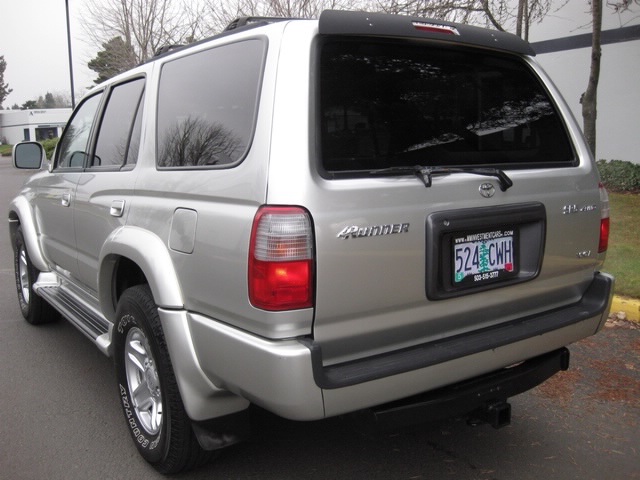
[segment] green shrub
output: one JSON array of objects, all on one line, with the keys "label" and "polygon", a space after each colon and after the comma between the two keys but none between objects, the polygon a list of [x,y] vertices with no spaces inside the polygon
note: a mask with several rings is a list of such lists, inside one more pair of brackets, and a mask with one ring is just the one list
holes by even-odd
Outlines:
[{"label": "green shrub", "polygon": [[12,154],[12,145],[8,145],[3,143],[4,144],[0,145],[0,155],[3,156],[11,156]]},{"label": "green shrub", "polygon": [[54,139],[50,139],[44,140],[40,142],[43,146],[45,150],[47,158],[47,159],[51,159],[52,155],[57,144],[59,140],[59,138],[52,138]]},{"label": "green shrub", "polygon": [[627,161],[617,160],[606,161],[601,159],[597,163],[601,178],[603,183],[608,190],[616,192],[629,192],[636,193],[640,192],[640,165],[632,163]]}]

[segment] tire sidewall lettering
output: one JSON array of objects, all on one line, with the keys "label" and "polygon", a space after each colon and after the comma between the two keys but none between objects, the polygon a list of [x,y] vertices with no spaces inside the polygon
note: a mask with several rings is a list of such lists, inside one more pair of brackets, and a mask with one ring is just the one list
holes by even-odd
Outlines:
[{"label": "tire sidewall lettering", "polygon": [[117,332],[124,335],[126,327],[130,325],[137,325],[135,318],[135,317],[129,314],[127,314],[122,316],[119,321],[117,327]]},{"label": "tire sidewall lettering", "polygon": [[137,419],[130,403],[127,389],[120,383],[119,388],[120,388],[121,400],[128,426],[135,441],[143,448],[147,448],[150,450],[156,449],[159,439],[159,437],[152,441],[149,440],[141,428],[138,426]]},{"label": "tire sidewall lettering", "polygon": [[[122,407],[124,412],[128,427],[133,438],[138,447],[150,451],[154,451],[158,446],[162,437],[162,431],[157,434],[154,438],[149,436],[139,424],[137,416],[134,411],[133,406],[127,386],[123,383],[119,383],[119,388]],[[119,335],[126,337],[128,330],[133,327],[142,328],[138,323],[134,315],[128,314],[123,314],[119,320],[116,329]],[[119,368],[123,368],[121,365]]]}]

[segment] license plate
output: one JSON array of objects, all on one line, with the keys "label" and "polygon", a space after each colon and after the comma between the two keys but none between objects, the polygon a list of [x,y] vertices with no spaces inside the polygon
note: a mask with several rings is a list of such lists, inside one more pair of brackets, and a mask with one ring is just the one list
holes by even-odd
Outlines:
[{"label": "license plate", "polygon": [[480,285],[512,277],[517,273],[516,230],[511,228],[455,235],[452,244],[453,273],[452,284],[457,287]]}]

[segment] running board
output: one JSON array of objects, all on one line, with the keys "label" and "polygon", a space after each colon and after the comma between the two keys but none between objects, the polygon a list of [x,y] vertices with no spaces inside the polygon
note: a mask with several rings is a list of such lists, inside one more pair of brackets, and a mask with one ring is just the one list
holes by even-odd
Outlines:
[{"label": "running board", "polygon": [[100,313],[96,299],[88,294],[73,288],[54,273],[41,274],[33,287],[35,292],[44,299],[94,343],[105,355],[110,356],[111,336],[112,324]]}]

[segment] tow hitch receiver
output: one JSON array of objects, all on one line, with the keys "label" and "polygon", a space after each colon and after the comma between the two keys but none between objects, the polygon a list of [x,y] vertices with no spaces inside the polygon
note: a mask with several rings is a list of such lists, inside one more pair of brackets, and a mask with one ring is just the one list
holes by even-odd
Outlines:
[{"label": "tow hitch receiver", "polygon": [[531,389],[549,378],[559,371],[568,369],[570,353],[568,349],[562,348],[523,362],[517,365],[499,370],[482,376],[411,397],[376,407],[371,410],[376,426],[381,429],[397,428],[446,418],[457,417],[468,418],[471,425],[486,423],[498,428],[509,425],[511,420],[511,407],[507,399]]},{"label": "tow hitch receiver", "polygon": [[468,418],[467,423],[472,426],[476,426],[481,424],[486,423],[497,429],[501,428],[510,424],[511,422],[511,405],[505,401],[493,401],[495,402],[490,402],[470,414]]}]

